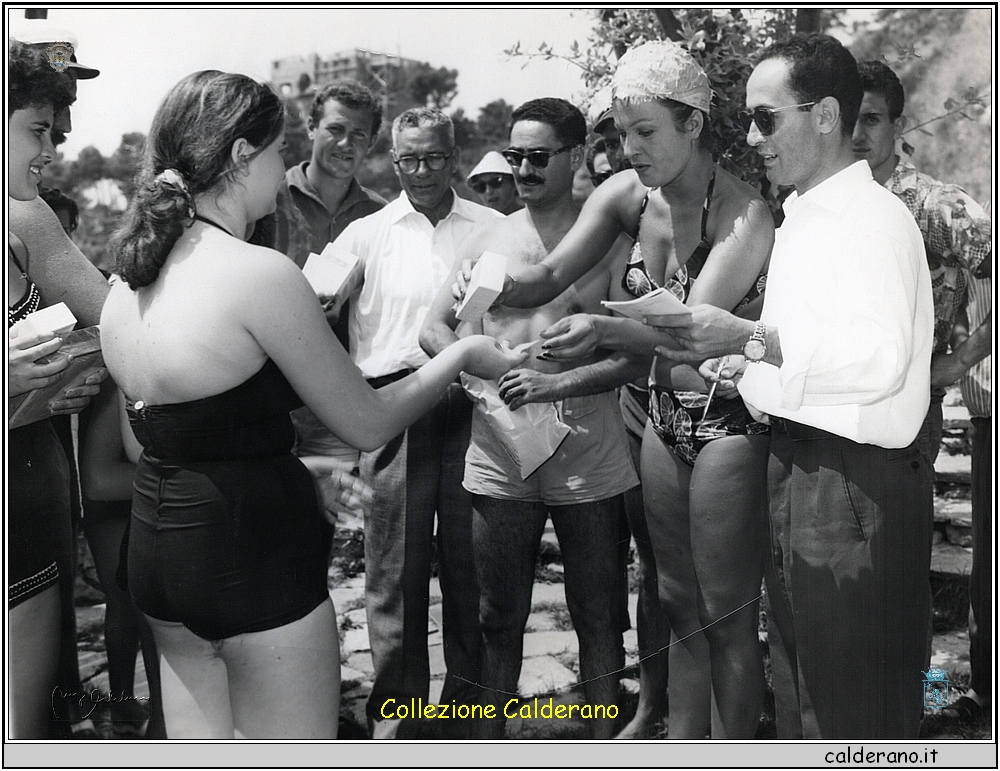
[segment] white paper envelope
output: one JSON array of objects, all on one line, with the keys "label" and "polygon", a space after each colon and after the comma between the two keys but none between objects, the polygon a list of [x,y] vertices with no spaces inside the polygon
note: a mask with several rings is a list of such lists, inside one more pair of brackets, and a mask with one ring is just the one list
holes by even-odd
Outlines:
[{"label": "white paper envelope", "polygon": [[603,306],[614,312],[641,322],[645,316],[690,314],[690,309],[666,288],[661,287],[634,300],[628,301],[602,301]]},{"label": "white paper envelope", "polygon": [[35,333],[42,335],[50,333],[60,336],[72,331],[78,320],[65,303],[61,302],[39,310],[26,316],[19,324],[19,335]]},{"label": "white paper envelope", "polygon": [[507,257],[494,252],[485,251],[472,269],[471,280],[464,297],[456,310],[456,317],[462,321],[476,322],[481,318],[502,292],[506,273]]},{"label": "white paper envelope", "polygon": [[333,296],[338,294],[351,273],[359,261],[359,257],[349,252],[339,249],[334,249],[332,243],[327,245],[321,254],[310,253],[303,268],[303,273],[316,293],[323,296]]}]

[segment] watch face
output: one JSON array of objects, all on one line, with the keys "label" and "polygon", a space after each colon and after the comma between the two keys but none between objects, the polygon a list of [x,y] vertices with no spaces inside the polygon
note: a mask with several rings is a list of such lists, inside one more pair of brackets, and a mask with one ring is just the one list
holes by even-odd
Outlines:
[{"label": "watch face", "polygon": [[751,339],[744,346],[743,352],[745,357],[750,361],[754,362],[758,362],[763,359],[766,349],[764,342],[759,340]]}]

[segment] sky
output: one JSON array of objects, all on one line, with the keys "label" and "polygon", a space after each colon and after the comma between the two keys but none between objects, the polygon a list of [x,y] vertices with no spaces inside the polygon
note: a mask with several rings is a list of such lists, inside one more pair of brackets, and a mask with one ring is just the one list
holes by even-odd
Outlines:
[{"label": "sky", "polygon": [[[536,51],[542,41],[565,53],[576,40],[583,46],[594,24],[592,10],[512,8],[422,9],[349,9],[224,7],[211,9],[172,7],[101,8],[51,6],[48,21],[73,32],[78,39],[77,60],[102,71],[98,78],[80,82],[70,138],[60,149],[68,159],[74,159],[82,148],[93,145],[108,156],[118,147],[122,134],[132,131],[148,132],[157,106],[170,87],[193,71],[212,68],[243,73],[260,80],[269,79],[272,59],[316,53],[324,58],[344,49],[361,48],[390,53],[458,70],[458,95],[448,110],[460,107],[475,120],[481,107],[500,97],[514,105],[535,97],[552,96],[573,100],[585,90],[579,68],[565,62],[508,57],[502,52],[520,41],[522,50]],[[7,7],[10,17],[23,17],[23,9]]]}]

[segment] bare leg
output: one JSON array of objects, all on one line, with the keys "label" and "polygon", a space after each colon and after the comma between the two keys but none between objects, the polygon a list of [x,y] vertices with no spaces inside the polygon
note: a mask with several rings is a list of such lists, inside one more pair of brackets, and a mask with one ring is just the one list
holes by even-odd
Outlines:
[{"label": "bare leg", "polygon": [[733,436],[712,441],[699,453],[691,479],[690,508],[691,547],[698,584],[700,622],[709,644],[714,702],[715,707],[712,724],[712,739],[749,739],[756,733],[764,691],[763,663],[757,631],[758,606],[767,533],[767,522],[764,507],[768,438],[763,436]]},{"label": "bare leg", "polygon": [[673,454],[647,423],[643,442],[641,467],[646,515],[655,557],[659,595],[666,612],[673,635],[669,656],[669,738],[704,739],[711,721],[711,674],[708,644],[701,630],[697,581],[692,554],[688,512],[691,468]]},{"label": "bare leg", "polygon": [[[655,558],[645,514],[641,485],[625,493],[625,505],[630,529],[635,542],[639,565],[639,582],[637,616],[639,651],[639,697],[636,714],[615,739],[642,739],[651,737],[667,711],[667,689],[670,630],[666,615],[659,601]],[[635,468],[641,469],[641,436],[645,421],[638,428],[639,436],[634,435],[628,418],[626,418],[627,434]]]},{"label": "bare leg", "polygon": [[340,686],[340,665],[339,642],[333,605],[328,598],[304,618],[277,628],[261,632],[242,634],[225,640],[220,647],[220,655],[228,670],[233,722],[237,738],[319,740],[336,738],[339,714]]},{"label": "bare leg", "polygon": [[11,713],[11,734],[13,739],[48,739],[49,721],[53,691],[56,681],[60,643],[60,588],[56,585],[8,610]]},{"label": "bare leg", "polygon": [[200,638],[180,623],[163,621],[146,615],[147,620],[153,631],[159,656],[163,711],[169,739],[235,739],[226,666],[217,649],[220,643],[214,643]]}]

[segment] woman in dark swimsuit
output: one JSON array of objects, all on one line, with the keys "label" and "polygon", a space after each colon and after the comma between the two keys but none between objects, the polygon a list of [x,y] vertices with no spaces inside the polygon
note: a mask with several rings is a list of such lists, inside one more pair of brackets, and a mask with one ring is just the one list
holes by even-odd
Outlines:
[{"label": "woman in dark swimsuit", "polygon": [[291,452],[294,434],[288,412],[304,403],[335,434],[359,449],[371,450],[388,441],[432,405],[461,369],[492,379],[524,360],[485,336],[473,336],[456,343],[411,376],[378,391],[370,388],[332,333],[316,297],[299,269],[281,253],[244,243],[250,225],[272,211],[283,178],[283,103],[272,89],[243,76],[207,70],[185,78],[165,97],[150,132],[136,194],[115,244],[120,278],[112,287],[101,317],[106,364],[124,395],[131,425],[143,449],[137,459],[128,562],[129,591],[149,620],[160,656],[163,706],[169,738],[334,738],[339,704],[339,650],[334,611],[325,583],[331,535],[309,470]]},{"label": "woman in dark swimsuit", "polygon": [[[46,418],[8,431],[8,507],[5,513],[7,531],[11,730],[14,739],[48,739],[48,728],[58,656],[60,617],[57,558],[59,530],[70,520],[70,486],[68,462],[50,420]],[[75,92],[70,74],[56,72],[49,64],[44,49],[8,41],[8,190],[10,207],[36,200],[41,169],[55,157],[50,135],[56,113],[72,104]],[[58,381],[69,360],[57,353],[63,341],[53,335],[30,333],[16,323],[54,301],[47,293],[53,286],[40,287],[32,277],[51,255],[31,254],[15,233],[8,233],[8,399]],[[102,375],[66,390],[48,404],[52,415],[79,412],[97,392]],[[59,266],[70,283],[80,277],[70,259]],[[71,289],[62,297],[79,313],[79,292]],[[42,364],[37,360],[51,355],[50,362]]]},{"label": "woman in dark swimsuit", "polygon": [[[750,738],[755,734],[763,692],[763,670],[757,635],[757,600],[760,590],[766,529],[763,506],[767,440],[738,399],[708,398],[709,387],[694,368],[657,356],[651,375],[650,418],[643,441],[641,470],[646,514],[657,566],[658,588],[677,641],[670,647],[670,738],[704,738],[710,726],[713,738]],[[636,241],[621,283],[635,297],[665,285],[686,305],[710,304],[732,311],[752,297],[774,240],[771,215],[758,193],[716,165],[707,142],[710,89],[705,74],[685,51],[675,44],[659,41],[634,48],[623,57],[613,79],[616,121],[634,170],[617,174],[592,193],[574,227],[543,263],[508,279],[501,302],[526,308],[547,301],[600,260],[623,231]],[[665,333],[626,318],[573,315],[546,330],[548,356],[568,359],[601,348],[649,354],[668,342]]]}]

